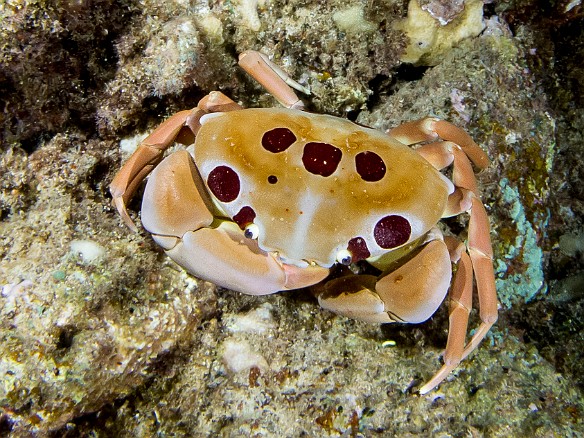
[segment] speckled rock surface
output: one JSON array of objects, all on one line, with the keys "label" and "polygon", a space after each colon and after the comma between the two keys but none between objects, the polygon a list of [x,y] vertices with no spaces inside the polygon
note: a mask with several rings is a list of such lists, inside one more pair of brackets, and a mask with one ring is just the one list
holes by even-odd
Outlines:
[{"label": "speckled rock surface", "polygon": [[[483,30],[417,67],[401,62],[411,41],[403,32],[408,2],[385,0],[345,2],[242,0],[228,2],[170,1],[39,1],[6,1],[0,8],[0,90],[1,112],[0,201],[0,436],[451,436],[578,436],[583,434],[582,309],[583,228],[582,153],[584,127],[581,65],[573,61],[584,52],[581,6],[565,1],[551,7],[523,1],[486,4]],[[497,283],[501,304],[499,321],[485,341],[436,391],[421,397],[414,391],[439,368],[448,326],[446,305],[429,322],[414,326],[378,326],[357,322],[322,311],[307,290],[262,297],[243,296],[190,277],[164,255],[145,232],[133,234],[123,227],[112,206],[107,187],[125,157],[119,141],[147,133],[172,112],[191,107],[210,90],[219,90],[248,106],[271,106],[275,101],[237,67],[237,53],[247,49],[262,50],[314,93],[305,99],[311,110],[346,116],[381,130],[431,113],[465,128],[493,158],[493,165],[478,176],[493,227]],[[461,29],[462,11],[440,9],[444,2],[423,0],[421,7],[447,18],[449,29]],[[463,216],[445,221],[452,232],[463,232],[467,219]],[[138,199],[129,205],[135,219],[140,205]]]}]

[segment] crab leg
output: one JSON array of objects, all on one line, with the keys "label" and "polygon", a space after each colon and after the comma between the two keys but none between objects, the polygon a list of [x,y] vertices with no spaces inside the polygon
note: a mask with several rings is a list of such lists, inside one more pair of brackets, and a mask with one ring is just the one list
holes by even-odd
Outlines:
[{"label": "crab leg", "polygon": [[267,57],[259,52],[249,50],[239,54],[239,65],[258,82],[285,107],[295,109],[304,109],[304,104],[294,92],[290,85],[302,92],[309,94],[309,90],[291,79],[277,66],[267,59]]},{"label": "crab leg", "polygon": [[492,246],[489,235],[489,221],[484,207],[481,201],[477,198],[473,196],[469,225],[468,249],[476,279],[479,302],[481,324],[468,344],[467,344],[463,353],[462,359],[466,358],[480,343],[497,319],[498,307],[495,283],[494,279],[493,256]]},{"label": "crab leg", "polygon": [[144,179],[162,159],[164,151],[176,141],[188,143],[193,141],[200,126],[200,119],[205,113],[242,109],[237,104],[220,92],[213,92],[201,100],[196,108],[176,113],[164,122],[138,146],[136,150],[116,175],[110,185],[110,191],[113,198],[113,202],[124,222],[130,229],[136,232],[137,227],[127,213],[126,206],[141,183]]},{"label": "crab leg", "polygon": [[[469,230],[468,253],[462,252],[460,256],[459,267],[450,294],[450,326],[448,339],[444,357],[444,366],[419,390],[420,394],[424,394],[432,390],[465,358],[478,346],[497,319],[497,302],[492,259],[492,251],[489,235],[483,231],[488,228],[488,219],[481,201],[473,196]],[[472,306],[472,292],[473,270],[476,278],[478,293],[481,323],[472,338],[463,349],[469,314]]]},{"label": "crab leg", "polygon": [[160,161],[164,150],[172,144],[180,131],[185,125],[186,120],[192,111],[182,111],[175,114],[163,123],[139,145],[137,149],[116,175],[110,186],[110,191],[113,198],[113,202],[126,225],[135,232],[137,232],[137,227],[129,216],[126,209],[126,204],[133,195],[141,182],[153,169]]},{"label": "crab leg", "polygon": [[448,238],[447,243],[454,241],[458,244],[451,250],[452,244],[448,245],[452,261],[458,264],[458,269],[453,280],[449,294],[450,303],[449,306],[449,332],[445,351],[443,356],[444,364],[436,374],[426,383],[419,390],[420,394],[425,394],[433,389],[447,377],[458,365],[462,359],[464,349],[469,317],[472,306],[473,274],[472,264],[471,260],[462,243],[453,238]]},{"label": "crab leg", "polygon": [[[420,146],[417,151],[438,170],[453,164],[453,182],[456,190],[449,196],[445,217],[455,215],[465,211],[470,213],[467,251],[461,253],[459,245],[451,253],[454,261],[458,260],[459,269],[454,280],[450,294],[451,299],[449,336],[444,356],[444,366],[420,390],[421,394],[427,393],[435,387],[465,358],[477,347],[497,319],[497,300],[494,276],[492,247],[490,237],[490,226],[485,209],[479,198],[479,192],[470,160],[481,169],[489,164],[488,157],[472,139],[463,131],[450,123],[431,118],[404,124],[390,131],[390,135],[407,144],[428,141],[435,142]],[[472,292],[473,272],[476,279],[479,302],[481,324],[469,342],[464,346],[469,314],[472,304]],[[436,141],[439,137],[448,141]]]},{"label": "crab leg", "polygon": [[435,118],[428,117],[417,121],[404,123],[390,130],[388,134],[405,144],[414,144],[423,142],[434,141],[440,138],[444,140],[451,141],[460,146],[465,153],[478,168],[483,169],[489,165],[490,161],[486,154],[465,131],[445,121]]},{"label": "crab leg", "polygon": [[439,141],[432,143],[423,145],[416,149],[417,152],[433,165],[436,169],[441,170],[449,165],[453,164],[453,179],[455,190],[449,197],[447,207],[442,217],[448,217],[457,215],[463,212],[469,211],[472,205],[472,196],[479,196],[479,192],[473,170],[468,157],[461,147],[454,143],[449,141]]},{"label": "crab leg", "polygon": [[484,206],[478,197],[479,193],[473,171],[465,152],[452,142],[440,142],[422,146],[417,150],[432,163],[454,163],[453,178],[456,190],[449,198],[449,211],[445,212],[445,216],[457,214],[464,211],[470,211],[468,250],[477,281],[477,286],[479,297],[480,314],[482,322],[478,330],[464,350],[463,359],[474,350],[497,319],[497,302],[492,259],[493,255],[490,237],[490,226]]}]

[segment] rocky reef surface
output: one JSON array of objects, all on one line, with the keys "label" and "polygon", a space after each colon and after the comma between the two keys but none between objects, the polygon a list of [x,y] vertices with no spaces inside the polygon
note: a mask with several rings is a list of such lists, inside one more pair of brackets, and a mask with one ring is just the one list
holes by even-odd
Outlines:
[{"label": "rocky reef surface", "polygon": [[[445,1],[433,0],[293,1],[273,0],[191,1],[117,0],[7,1],[0,5],[0,253],[0,436],[395,436],[577,436],[584,434],[583,413],[584,277],[583,94],[584,20],[581,1]],[[426,324],[380,326],[356,322],[321,310],[309,292],[303,290],[262,297],[244,296],[192,277],[166,257],[145,231],[135,234],[125,228],[112,206],[107,186],[136,143],[173,112],[194,106],[208,91],[219,90],[246,106],[271,106],[277,103],[237,67],[237,54],[248,49],[261,50],[313,93],[303,97],[310,110],[340,116],[383,130],[430,114],[465,128],[490,155],[494,163],[478,176],[492,227],[501,317],[484,342],[438,389],[422,397],[415,390],[439,368],[449,322],[446,304]],[[464,235],[467,219],[464,215],[444,221],[450,231]],[[129,206],[139,224],[139,196]],[[471,328],[479,323],[473,311]]]}]

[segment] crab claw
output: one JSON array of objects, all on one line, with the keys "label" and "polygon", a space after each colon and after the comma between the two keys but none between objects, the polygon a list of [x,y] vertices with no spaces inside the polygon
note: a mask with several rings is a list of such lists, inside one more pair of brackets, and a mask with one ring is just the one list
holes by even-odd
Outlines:
[{"label": "crab claw", "polygon": [[276,254],[264,251],[259,246],[256,240],[246,238],[243,231],[233,222],[216,220],[211,212],[213,205],[205,191],[193,161],[188,152],[183,150],[171,154],[160,163],[153,172],[146,186],[142,210],[143,226],[152,234],[155,241],[162,246],[171,258],[193,275],[227,288],[248,294],[257,295],[271,294],[283,290],[301,288],[320,282],[328,275],[329,269],[317,266],[302,268],[284,264]]},{"label": "crab claw", "polygon": [[433,314],[443,301],[449,287],[451,275],[450,257],[441,232],[435,228],[429,242],[425,244],[416,256],[393,271],[380,278],[370,275],[360,275],[350,274],[327,282],[316,291],[317,297],[321,307],[342,315],[368,322],[383,323],[399,322],[418,323],[425,321]]},{"label": "crab claw", "polygon": [[165,150],[177,140],[182,128],[184,128],[193,111],[188,110],[177,113],[164,122],[138,146],[136,150],[116,175],[110,186],[110,191],[113,198],[113,203],[125,223],[132,231],[137,232],[137,228],[127,212],[126,205],[129,201],[143,180],[154,168],[161,160]]}]

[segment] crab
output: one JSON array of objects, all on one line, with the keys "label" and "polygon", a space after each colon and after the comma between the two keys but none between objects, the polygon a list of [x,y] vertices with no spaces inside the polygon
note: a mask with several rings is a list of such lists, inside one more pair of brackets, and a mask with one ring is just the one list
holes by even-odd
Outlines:
[{"label": "crab", "polygon": [[[125,223],[134,231],[138,230],[125,207],[148,173],[141,209],[142,225],[170,257],[193,275],[229,289],[256,296],[311,286],[321,307],[344,316],[375,323],[420,323],[431,317],[449,294],[449,332],[441,368],[418,390],[423,395],[438,386],[463,359],[475,350],[498,317],[488,215],[481,201],[471,161],[479,170],[489,166],[489,158],[467,133],[447,122],[431,117],[401,125],[383,133],[334,116],[307,113],[293,88],[307,92],[260,52],[246,51],[240,55],[239,64],[280,102],[284,108],[244,108],[220,92],[210,92],[194,109],[175,113],[143,141],[115,177],[110,187],[114,204]],[[467,244],[452,236],[445,236],[437,225],[441,218],[469,213]],[[465,342],[475,280],[477,288],[481,322],[471,339]],[[164,151],[176,142],[191,146],[163,157]],[[452,165],[452,180],[440,172]]]}]

